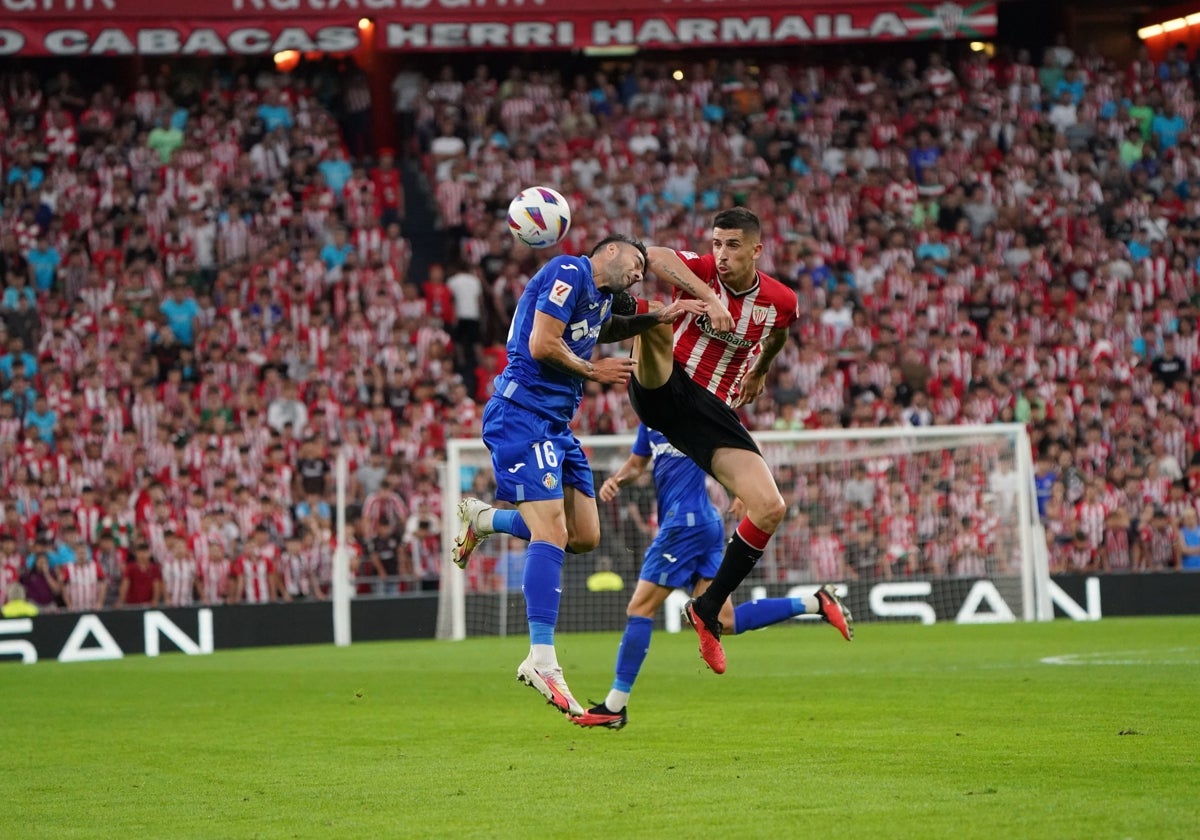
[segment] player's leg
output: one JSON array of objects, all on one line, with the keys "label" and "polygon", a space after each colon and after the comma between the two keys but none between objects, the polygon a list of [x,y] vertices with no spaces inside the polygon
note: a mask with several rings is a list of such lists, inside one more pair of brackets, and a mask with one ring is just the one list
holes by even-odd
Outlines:
[{"label": "player's leg", "polygon": [[568,462],[568,453],[580,447],[569,430],[504,400],[491,400],[485,409],[483,420],[483,438],[491,452],[498,499],[517,504],[521,521],[529,531],[522,586],[525,599],[531,646],[529,656],[518,666],[517,679],[539,691],[553,706],[571,714],[582,714],[583,708],[571,695],[559,666],[554,645],[554,636],[561,595],[561,570],[568,538],[568,530],[563,488],[563,465]]},{"label": "player's leg", "polygon": [[[599,542],[599,519],[594,496],[593,478],[590,467],[577,441],[563,443],[568,447],[560,471],[563,488],[568,538],[566,549],[568,553],[582,554],[594,549]],[[466,497],[458,505],[459,529],[451,548],[451,560],[461,568],[465,568],[475,547],[493,533],[505,533],[529,542],[532,538],[531,530],[520,509],[498,509],[477,498]],[[508,475],[527,469],[532,470],[532,464],[512,459],[526,455],[527,439],[519,444],[517,452],[512,453],[502,444],[492,447],[493,465],[498,484]],[[506,411],[495,415],[511,418],[514,412]],[[489,430],[485,428],[484,439],[489,440]]]},{"label": "player's leg", "polygon": [[751,571],[764,552],[768,542],[782,520],[786,506],[768,466],[758,451],[727,446],[722,446],[713,451],[710,471],[730,494],[744,503],[746,513],[737,526],[726,547],[722,562],[709,587],[695,602],[696,612],[704,619],[716,618],[724,602]]},{"label": "player's leg", "polygon": [[639,581],[627,607],[627,624],[617,656],[615,668],[615,679],[607,701],[608,707],[616,712],[624,707],[648,652],[654,617],[672,591],[672,587],[658,585],[644,579]]},{"label": "player's leg", "polygon": [[558,662],[555,646],[555,632],[562,590],[562,568],[567,540],[566,518],[562,498],[522,502],[519,509],[531,532],[531,540],[526,550],[522,589],[525,600],[531,652],[518,668],[518,679],[539,691],[552,705],[569,714],[582,714],[583,708],[570,692]]},{"label": "player's leg", "polygon": [[[725,407],[706,405],[710,412],[703,415],[705,433],[711,433],[718,442],[709,455],[702,451],[696,462],[705,465],[732,496],[741,500],[746,512],[725,547],[723,558],[708,588],[685,607],[684,616],[697,632],[701,656],[715,673],[725,673],[725,656],[720,640],[724,628],[718,617],[727,600],[761,557],[771,536],[782,520],[785,504],[768,467],[744,428]],[[693,440],[684,444],[697,449],[703,447],[703,443],[697,443],[694,430]]]},{"label": "player's leg", "polygon": [[[497,486],[497,498],[511,502],[531,498],[524,490],[525,483],[534,481],[530,445],[534,441],[541,441],[546,435],[546,420],[504,400],[490,400],[485,406],[482,418],[482,437],[491,455],[493,471]],[[467,497],[460,501],[457,510],[459,527],[450,549],[450,559],[461,568],[465,568],[474,549],[493,533],[505,533],[527,541],[533,539],[530,530],[518,509],[498,509],[477,498]]]},{"label": "player's leg", "polygon": [[[638,383],[647,389],[657,389],[666,383],[673,371],[673,324],[660,324],[634,338],[632,357],[638,362],[633,374]],[[613,315],[631,316],[660,309],[664,305],[657,301],[649,301],[637,298],[626,291],[613,296]]]},{"label": "player's leg", "polygon": [[[760,599],[744,603],[735,607],[731,598],[727,598],[721,607],[719,617],[724,633],[734,635],[760,628],[806,613],[809,609],[803,598],[782,598]],[[698,597],[706,591],[711,584],[711,578],[698,580],[693,590],[694,597]],[[812,610],[816,610],[816,601],[812,598]]]},{"label": "player's leg", "polygon": [[[713,451],[711,472],[729,493],[743,502],[745,513],[728,543],[720,567],[707,591],[695,601],[695,610],[700,617],[706,619],[717,614],[724,603],[750,572],[761,557],[770,539],[782,520],[786,507],[769,467],[757,451],[731,447],[720,447]],[[825,585],[814,595],[804,599],[805,612],[821,615],[849,641],[853,637],[852,616],[830,585]]]},{"label": "player's leg", "polygon": [[586,480],[589,488],[572,487],[568,482],[569,469],[564,471],[564,483],[568,483],[564,490],[564,503],[567,532],[566,552],[573,554],[583,554],[594,550],[600,542],[600,525],[597,505],[593,490],[589,493],[592,482],[590,468],[588,466]]},{"label": "player's leg", "polygon": [[604,702],[591,707],[582,715],[571,719],[572,723],[585,727],[623,728],[627,722],[627,706],[633,686],[648,654],[653,628],[654,616],[673,589],[654,584],[646,580],[639,580],[627,608],[627,622],[617,652],[614,680]]},{"label": "player's leg", "polygon": [[688,589],[702,572],[710,576],[719,563],[724,536],[724,525],[718,518],[687,526],[661,528],[646,552],[638,583],[627,607],[627,622],[617,654],[614,680],[604,702],[588,710],[584,715],[571,721],[582,726],[598,726],[619,729],[627,724],[627,706],[633,686],[649,651],[654,617],[674,589]]},{"label": "player's leg", "polygon": [[670,377],[674,368],[673,351],[673,330],[671,324],[662,324],[645,332],[634,338],[633,357],[637,362],[633,375],[641,386],[647,389],[656,389],[662,387]]},{"label": "player's leg", "polygon": [[[802,615],[823,615],[823,601],[827,597],[837,598],[829,584],[814,594],[796,598],[789,597],[757,599],[734,606],[732,598],[726,598],[717,617],[725,635],[735,635],[769,626]],[[711,579],[700,579],[693,589],[693,597],[699,597],[711,585]]]},{"label": "player's leg", "polygon": [[458,530],[451,545],[450,558],[457,566],[465,569],[475,548],[488,537],[495,533],[504,533],[526,541],[531,540],[531,533],[519,510],[497,508],[477,498],[467,497],[461,500],[457,508]]},{"label": "player's leg", "polygon": [[[725,601],[750,572],[761,557],[787,509],[771,471],[758,451],[723,447],[713,452],[713,474],[734,498],[742,499],[746,513],[734,531],[712,583],[702,599],[701,614],[723,593]],[[814,594],[801,599],[806,613],[817,614],[828,621],[849,642],[854,636],[853,617],[831,584],[827,583]],[[777,604],[759,608],[745,605],[744,630],[775,623],[769,617],[782,616],[786,606]]]},{"label": "player's leg", "polygon": [[[533,439],[540,455],[536,460],[539,466],[523,479],[521,494],[526,498],[547,497],[556,503],[552,506],[544,501],[523,502],[518,507],[531,535],[523,581],[532,651],[518,674],[519,678],[541,691],[554,705],[572,715],[582,714],[584,709],[572,695],[558,665],[554,644],[554,636],[562,590],[562,567],[566,552],[581,553],[592,550],[599,543],[599,518],[595,500],[593,474],[578,439],[567,429],[540,430]],[[539,684],[545,683],[549,693]]]}]

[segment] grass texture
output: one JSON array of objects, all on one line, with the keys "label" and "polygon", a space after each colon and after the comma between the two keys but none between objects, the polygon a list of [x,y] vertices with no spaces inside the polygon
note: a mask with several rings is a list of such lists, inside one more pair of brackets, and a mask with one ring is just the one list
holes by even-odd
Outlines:
[{"label": "grass texture", "polygon": [[[859,838],[1189,838],[1200,830],[1200,617],[980,626],[865,624],[850,645],[825,626],[782,626],[726,640],[730,671],[716,677],[699,662],[694,635],[656,633],[623,731],[579,730],[514,679],[527,648],[524,638],[269,649],[93,663],[0,666],[0,695],[3,699],[0,836],[63,838],[523,838],[540,836],[605,838],[841,836]],[[617,634],[560,635],[559,657],[577,697],[602,700],[611,679]]]}]

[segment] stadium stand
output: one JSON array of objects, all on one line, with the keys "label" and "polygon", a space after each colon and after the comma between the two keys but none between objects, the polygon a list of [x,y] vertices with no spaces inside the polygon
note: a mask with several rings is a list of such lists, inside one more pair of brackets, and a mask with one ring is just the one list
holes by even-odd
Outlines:
[{"label": "stadium stand", "polygon": [[[422,80],[399,147],[347,156],[345,97],[329,96],[330,80],[298,72],[197,81],[166,68],[128,88],[18,70],[0,73],[0,393],[0,477],[4,487],[0,597],[42,551],[82,604],[116,600],[127,551],[146,543],[164,574],[163,597],[171,604],[323,597],[329,576],[333,448],[348,447],[360,593],[436,588],[441,559],[437,470],[447,437],[476,435],[510,315],[539,255],[512,241],[502,215],[510,197],[528,184],[553,184],[575,208],[565,250],[580,253],[610,229],[683,249],[703,246],[715,210],[743,203],[764,219],[762,268],[798,289],[802,315],[765,396],[746,412],[753,429],[1012,421],[1028,423],[1038,456],[1038,499],[1056,571],[1177,568],[1181,528],[1200,505],[1200,342],[1197,329],[1200,190],[1192,67],[1178,60],[1117,67],[1099,55],[1056,47],[1039,67],[1025,54],[903,61],[890,68],[715,61],[642,60],[573,77],[482,65],[466,79],[445,67]],[[874,475],[884,516],[917,515],[921,492],[967,493],[958,507],[977,530],[992,516],[984,485],[951,488],[950,476],[910,489]],[[622,392],[590,386],[576,423],[581,434],[631,430],[636,421]],[[814,491],[840,499],[852,477],[844,475]],[[865,574],[911,573],[883,566]]]}]

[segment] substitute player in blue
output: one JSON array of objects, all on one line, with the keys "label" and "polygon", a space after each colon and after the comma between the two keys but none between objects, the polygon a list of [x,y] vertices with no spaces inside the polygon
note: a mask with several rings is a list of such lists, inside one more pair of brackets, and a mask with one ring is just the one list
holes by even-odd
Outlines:
[{"label": "substitute player in blue", "polygon": [[585,711],[570,692],[557,659],[553,638],[561,595],[561,569],[565,553],[585,553],[597,547],[600,534],[592,470],[569,424],[582,400],[583,382],[588,379],[605,384],[627,383],[636,362],[628,357],[590,360],[597,342],[618,342],[687,313],[703,312],[704,304],[682,301],[648,314],[613,315],[613,296],[643,279],[647,251],[641,242],[618,234],[602,239],[587,257],[555,256],[532,277],[518,303],[507,341],[508,365],[495,380],[493,393],[482,415],[482,435],[492,457],[498,499],[516,504],[517,510],[497,510],[478,499],[466,498],[459,505],[460,528],[451,551],[451,560],[464,569],[475,546],[490,534],[501,531],[528,541],[522,589],[526,601],[531,649],[517,671],[518,680],[536,689],[555,707],[573,716]]},{"label": "substitute player in blue", "polygon": [[[682,588],[697,596],[708,588],[721,562],[726,540],[724,522],[709,497],[705,471],[669,443],[663,434],[644,425],[640,425],[628,460],[600,486],[600,499],[607,502],[615,498],[621,487],[636,480],[651,464],[656,489],[659,532],[645,553],[639,580],[627,608],[627,625],[617,653],[615,678],[604,702],[570,720],[580,726],[619,729],[627,724],[627,704],[635,681],[648,653],[654,616],[674,589]],[[820,610],[816,597],[759,599],[734,607],[728,597],[720,610],[720,621],[728,634],[738,634]]]}]

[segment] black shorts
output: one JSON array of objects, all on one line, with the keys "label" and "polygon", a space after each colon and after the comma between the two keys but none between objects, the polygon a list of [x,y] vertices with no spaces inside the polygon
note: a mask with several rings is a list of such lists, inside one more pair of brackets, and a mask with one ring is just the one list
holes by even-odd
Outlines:
[{"label": "black shorts", "polygon": [[640,385],[635,377],[631,378],[629,388],[630,401],[640,420],[648,426],[661,432],[674,447],[689,457],[699,466],[712,476],[712,454],[719,448],[732,448],[753,451],[761,456],[761,452],[735,411],[706,389],[693,382],[679,363],[675,362],[671,376],[663,386],[655,389],[647,389]]}]

